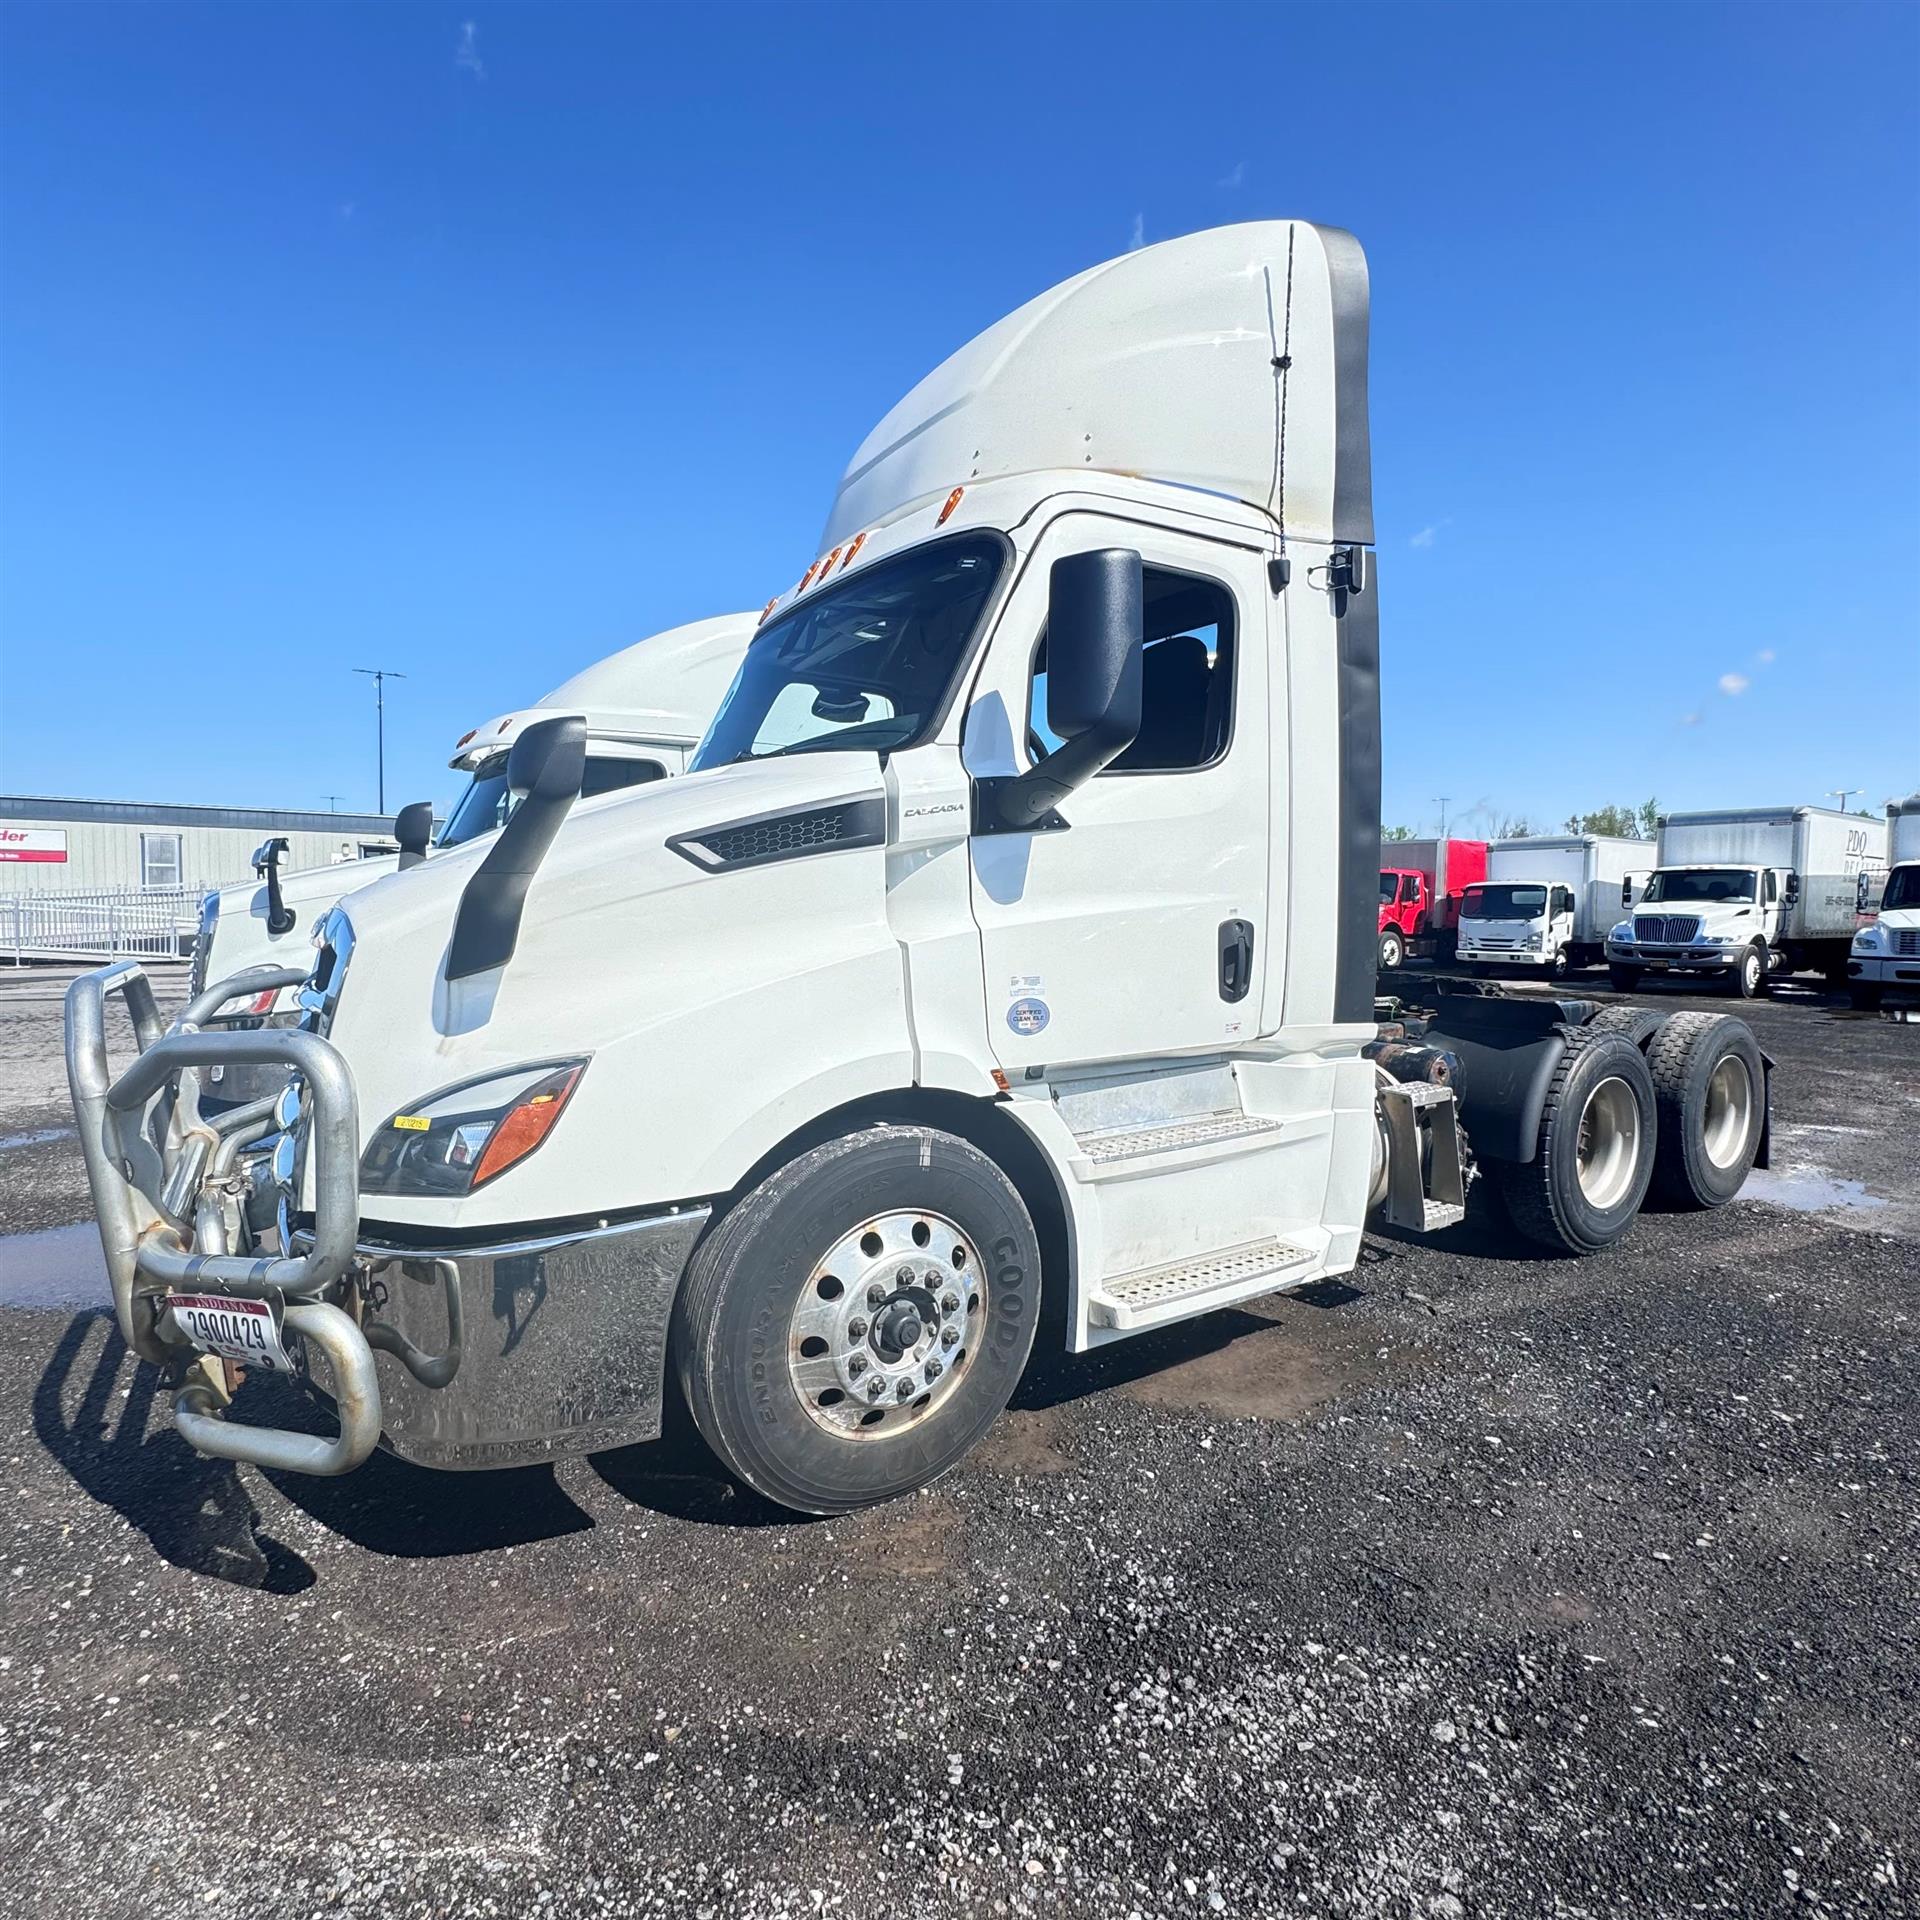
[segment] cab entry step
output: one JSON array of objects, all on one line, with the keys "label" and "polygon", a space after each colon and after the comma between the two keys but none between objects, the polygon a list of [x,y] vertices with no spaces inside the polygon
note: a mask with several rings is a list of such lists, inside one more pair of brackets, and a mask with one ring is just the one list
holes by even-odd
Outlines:
[{"label": "cab entry step", "polygon": [[1236,1299],[1253,1298],[1311,1270],[1317,1262],[1313,1251],[1269,1237],[1194,1258],[1104,1279],[1090,1298],[1089,1309],[1093,1324],[1129,1331],[1184,1317],[1201,1310],[1201,1303],[1227,1304]]},{"label": "cab entry step", "polygon": [[1080,1135],[1076,1142],[1078,1154],[1093,1171],[1133,1161],[1187,1153],[1196,1148],[1248,1150],[1255,1141],[1284,1132],[1283,1123],[1277,1119],[1248,1114],[1237,1108],[1164,1123]]}]

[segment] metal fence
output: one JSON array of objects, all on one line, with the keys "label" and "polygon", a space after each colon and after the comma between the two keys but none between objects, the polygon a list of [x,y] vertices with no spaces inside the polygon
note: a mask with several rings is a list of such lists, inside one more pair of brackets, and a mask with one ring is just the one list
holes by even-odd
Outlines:
[{"label": "metal fence", "polygon": [[0,957],[14,961],[61,959],[111,959],[126,956],[162,961],[187,960],[191,955],[204,887],[146,890],[128,889],[73,893],[42,892],[0,895]]}]

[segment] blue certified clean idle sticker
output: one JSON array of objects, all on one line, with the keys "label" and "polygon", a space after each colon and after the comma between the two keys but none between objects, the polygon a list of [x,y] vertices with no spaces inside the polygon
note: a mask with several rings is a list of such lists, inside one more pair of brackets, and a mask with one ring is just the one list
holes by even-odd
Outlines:
[{"label": "blue certified clean idle sticker", "polygon": [[1017,1034],[1028,1036],[1036,1035],[1045,1029],[1050,1019],[1050,1011],[1045,1001],[1037,998],[1027,997],[1016,1000],[1009,1006],[1006,1017],[1009,1027]]}]

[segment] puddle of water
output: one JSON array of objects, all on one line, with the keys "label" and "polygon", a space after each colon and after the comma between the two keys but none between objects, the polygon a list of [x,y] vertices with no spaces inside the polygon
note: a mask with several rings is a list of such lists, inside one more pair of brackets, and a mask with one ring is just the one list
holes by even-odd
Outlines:
[{"label": "puddle of water", "polygon": [[76,1129],[71,1126],[62,1126],[4,1135],[0,1135],[0,1152],[37,1146],[56,1141],[76,1137]]},{"label": "puddle of water", "polygon": [[1811,1213],[1846,1210],[1865,1211],[1886,1207],[1887,1200],[1868,1192],[1863,1181],[1836,1177],[1823,1168],[1808,1167],[1783,1170],[1753,1169],[1738,1196],[1792,1210]]},{"label": "puddle of water", "polygon": [[97,1227],[90,1222],[78,1225],[0,1238],[0,1306],[63,1308],[111,1305],[111,1293]]}]

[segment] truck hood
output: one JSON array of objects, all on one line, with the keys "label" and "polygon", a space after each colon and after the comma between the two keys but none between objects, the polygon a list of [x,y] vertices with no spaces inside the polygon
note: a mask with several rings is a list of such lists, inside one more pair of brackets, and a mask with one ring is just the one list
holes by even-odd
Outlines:
[{"label": "truck hood", "polygon": [[329,1034],[355,1075],[363,1142],[395,1114],[453,1084],[540,1060],[591,1058],[560,1127],[572,1140],[624,1139],[627,1162],[599,1165],[592,1151],[537,1155],[538,1180],[515,1171],[464,1201],[380,1199],[381,1218],[463,1224],[566,1217],[698,1192],[697,1184],[662,1191],[670,1176],[632,1151],[648,1087],[696,1087],[716,1074],[767,1085],[769,1098],[800,1085],[813,1067],[784,1064],[784,1053],[836,1063],[907,1048],[901,954],[887,923],[884,836],[777,857],[707,866],[674,842],[746,823],[771,835],[780,817],[861,801],[885,803],[884,777],[873,752],[801,754],[690,774],[568,815],[528,889],[514,957],[500,969],[449,983],[445,963],[461,895],[488,852],[486,843],[454,849],[358,892],[345,908],[354,940]]},{"label": "truck hood", "polygon": [[228,975],[259,966],[303,966],[309,963],[312,933],[327,911],[345,896],[398,869],[398,855],[386,855],[281,874],[282,899],[294,914],[294,926],[277,937],[267,927],[268,899],[265,884],[256,880],[219,890],[209,941],[205,978],[209,985]]}]

